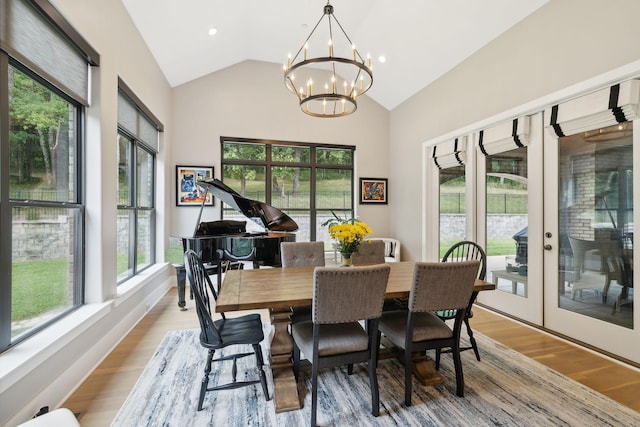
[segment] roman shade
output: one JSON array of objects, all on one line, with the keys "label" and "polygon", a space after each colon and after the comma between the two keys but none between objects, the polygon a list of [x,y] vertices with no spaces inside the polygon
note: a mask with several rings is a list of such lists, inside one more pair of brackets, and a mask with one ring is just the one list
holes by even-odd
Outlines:
[{"label": "roman shade", "polygon": [[90,67],[99,65],[99,55],[71,26],[47,0],[0,0],[0,48],[8,54],[53,82],[86,106],[89,105],[89,89]]},{"label": "roman shade", "polygon": [[466,149],[467,137],[463,136],[437,144],[432,147],[432,152],[431,156],[436,166],[440,169],[444,169],[464,165],[466,161]]},{"label": "roman shade", "polygon": [[478,148],[485,156],[501,153],[529,145],[530,116],[523,116],[507,122],[481,130],[478,137]]},{"label": "roman shade", "polygon": [[638,117],[638,103],[640,99],[640,80],[630,80],[553,106],[545,110],[545,128],[551,128],[558,137],[580,133],[613,125],[617,123],[634,120]]},{"label": "roman shade", "polygon": [[144,105],[135,95],[122,79],[118,80],[118,125],[120,128],[136,138],[155,152],[159,152],[159,132],[163,132],[164,129],[162,124]]}]

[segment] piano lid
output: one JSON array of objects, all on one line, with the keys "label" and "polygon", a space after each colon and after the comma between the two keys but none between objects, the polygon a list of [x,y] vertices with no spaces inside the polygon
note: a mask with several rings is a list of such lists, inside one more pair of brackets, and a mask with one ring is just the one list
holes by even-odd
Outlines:
[{"label": "piano lid", "polygon": [[271,231],[294,231],[298,229],[297,223],[286,214],[278,209],[265,203],[246,198],[235,191],[216,178],[207,180],[198,180],[197,185],[206,189],[214,196],[244,215],[259,225]]}]

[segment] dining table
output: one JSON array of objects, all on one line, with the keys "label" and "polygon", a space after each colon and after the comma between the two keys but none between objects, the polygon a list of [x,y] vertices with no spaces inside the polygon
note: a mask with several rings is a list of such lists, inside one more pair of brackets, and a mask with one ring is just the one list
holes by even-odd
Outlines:
[{"label": "dining table", "polygon": [[[274,387],[273,393],[276,412],[284,412],[301,408],[297,384],[294,376],[292,359],[293,343],[290,331],[292,307],[299,306],[311,306],[313,298],[313,272],[316,267],[302,267],[248,269],[232,270],[226,272],[217,301],[215,311],[220,313],[249,310],[268,310],[273,328],[273,333],[270,345],[270,364]],[[412,285],[415,262],[389,262],[390,270],[385,299],[407,299]],[[432,360],[424,355],[416,355],[413,359],[413,371],[422,382],[427,385],[442,382],[442,378],[435,371]],[[495,284],[477,279],[474,285],[474,292],[495,289]]]}]

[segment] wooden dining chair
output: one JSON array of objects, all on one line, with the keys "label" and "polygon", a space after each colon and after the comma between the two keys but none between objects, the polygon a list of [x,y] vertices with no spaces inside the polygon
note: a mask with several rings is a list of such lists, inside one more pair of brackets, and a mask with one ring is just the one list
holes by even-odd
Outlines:
[{"label": "wooden dining chair", "polygon": [[[297,380],[299,374],[301,351],[312,364],[311,391],[311,426],[316,426],[318,374],[321,368],[367,362],[371,392],[371,411],[374,416],[379,416],[379,394],[376,370],[377,364],[378,323],[380,318],[390,270],[389,265],[376,265],[350,268],[332,267],[317,267],[314,271],[314,288],[312,308],[312,320],[292,324],[294,373]],[[362,320],[366,321],[366,329],[358,322]]]},{"label": "wooden dining chair", "polygon": [[[417,352],[424,352],[429,349],[452,348],[456,377],[456,392],[461,398],[464,394],[464,384],[459,345],[461,327],[463,323],[466,308],[472,293],[480,264],[478,260],[457,262],[418,262],[415,267],[408,305],[408,310],[402,310],[385,312],[379,322],[378,341],[382,332],[393,344],[403,350],[405,370],[405,405],[411,406],[412,380],[412,353]],[[453,330],[434,312],[447,309],[457,310]]]},{"label": "wooden dining chair", "polygon": [[[478,273],[478,279],[485,280],[487,267],[487,258],[484,249],[479,245],[472,241],[460,241],[451,246],[444,254],[442,260],[444,262],[456,262],[468,260],[479,260],[481,264]],[[460,348],[460,351],[473,350],[477,360],[481,360],[476,340],[473,335],[473,331],[470,325],[469,319],[473,317],[473,312],[472,307],[477,297],[478,292],[473,292],[468,305],[464,319],[465,324],[470,343],[470,346]],[[443,320],[451,320],[456,318],[456,310],[446,310],[435,313]],[[439,367],[441,353],[451,352],[448,348],[443,351],[436,350],[436,356],[435,361],[437,370]]]},{"label": "wooden dining chair", "polygon": [[[281,262],[282,268],[309,266],[325,266],[325,261],[324,242],[320,241],[312,242],[281,242]],[[292,324],[304,320],[311,320],[311,306],[294,306],[290,316]]]},{"label": "wooden dining chair", "polygon": [[[187,268],[187,275],[194,297],[201,330],[200,337],[200,344],[208,350],[208,354],[202,379],[197,411],[203,410],[205,393],[211,391],[233,389],[254,384],[261,383],[265,399],[270,401],[263,364],[263,357],[260,343],[265,339],[260,314],[252,314],[231,318],[226,318],[225,314],[221,313],[222,319],[212,320],[211,306],[215,304],[218,294],[211,281],[204,265],[194,250],[186,250],[184,257],[184,263]],[[214,362],[222,362],[232,360],[232,382],[209,387],[209,376]],[[237,381],[237,359],[246,357],[255,355],[259,375],[258,379],[243,381]],[[245,352],[227,353],[214,360],[214,355],[217,350],[236,345],[251,345],[253,352]]]}]

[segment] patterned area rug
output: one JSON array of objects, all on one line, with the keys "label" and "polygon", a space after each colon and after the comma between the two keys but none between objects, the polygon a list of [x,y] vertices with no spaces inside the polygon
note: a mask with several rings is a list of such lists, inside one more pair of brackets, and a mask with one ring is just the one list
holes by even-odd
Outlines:
[{"label": "patterned area rug", "polygon": [[[465,398],[455,396],[455,378],[451,355],[443,355],[440,371],[446,383],[425,387],[414,380],[411,408],[404,407],[404,367],[394,359],[380,361],[378,369],[381,408],[379,418],[370,414],[370,394],[366,365],[354,366],[354,374],[348,377],[345,367],[321,371],[319,389],[318,425],[347,426],[640,426],[640,414],[478,333],[476,334],[483,361],[478,362],[471,351],[462,355],[465,378]],[[203,411],[196,411],[206,352],[198,343],[198,330],[169,331],[113,422],[112,427],[135,426],[301,426],[310,424],[310,374],[301,373],[301,379],[306,385],[303,409],[279,414],[275,413],[273,400],[266,402],[259,385],[232,390],[206,393]],[[239,361],[238,378],[255,376],[254,359],[246,357],[245,362]],[[210,374],[211,382],[228,381],[230,368],[221,374]],[[270,394],[273,390],[271,379],[268,375]]]}]

